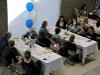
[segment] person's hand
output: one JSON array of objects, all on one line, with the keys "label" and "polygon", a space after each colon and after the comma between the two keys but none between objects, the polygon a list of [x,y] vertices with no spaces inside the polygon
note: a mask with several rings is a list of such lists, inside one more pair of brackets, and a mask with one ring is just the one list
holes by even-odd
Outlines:
[{"label": "person's hand", "polygon": [[16,56],[17,61],[19,58],[19,56]]},{"label": "person's hand", "polygon": [[19,56],[18,59],[18,63],[19,65],[22,61],[23,57],[21,56]]},{"label": "person's hand", "polygon": [[19,56],[16,56],[17,61],[18,60],[22,60],[23,57]]},{"label": "person's hand", "polygon": [[22,60],[24,58],[21,56],[19,56],[19,60]]},{"label": "person's hand", "polygon": [[90,35],[89,37],[88,35],[87,38],[91,39]]},{"label": "person's hand", "polygon": [[25,45],[29,45],[29,42],[25,42]]}]

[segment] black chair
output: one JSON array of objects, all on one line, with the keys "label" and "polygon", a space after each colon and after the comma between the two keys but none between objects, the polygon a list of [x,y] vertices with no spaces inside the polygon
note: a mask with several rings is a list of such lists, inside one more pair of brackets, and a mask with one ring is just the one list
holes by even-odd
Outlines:
[{"label": "black chair", "polygon": [[11,73],[10,75],[12,75],[14,73],[16,73],[18,75],[22,75],[20,74],[16,71],[16,67],[14,67],[11,63],[9,66],[7,62],[4,58],[0,57],[0,70],[4,70],[3,71],[1,75],[5,75],[4,74],[7,69],[11,71]]},{"label": "black chair", "polygon": [[77,55],[76,51],[70,50],[68,50],[68,55],[69,55],[68,59],[72,62],[70,64],[73,66],[76,62],[75,63],[77,56]]},{"label": "black chair", "polygon": [[45,69],[41,61],[39,59],[36,63],[38,71],[38,75],[44,75],[44,69]]},{"label": "black chair", "polygon": [[64,57],[65,59],[64,64],[68,63],[69,64],[73,66],[77,63],[79,63],[81,61],[79,57],[79,53],[78,55],[75,51],[69,50],[68,51],[68,57]]}]

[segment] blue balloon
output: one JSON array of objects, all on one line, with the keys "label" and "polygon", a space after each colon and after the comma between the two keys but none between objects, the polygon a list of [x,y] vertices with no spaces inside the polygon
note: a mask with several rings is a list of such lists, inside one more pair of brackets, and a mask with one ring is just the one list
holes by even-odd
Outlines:
[{"label": "blue balloon", "polygon": [[30,29],[30,27],[31,29],[33,25],[33,21],[31,19],[27,19],[26,22],[26,27]]},{"label": "blue balloon", "polygon": [[34,6],[30,1],[29,3],[27,3],[26,7],[29,12],[31,12],[33,10]]}]

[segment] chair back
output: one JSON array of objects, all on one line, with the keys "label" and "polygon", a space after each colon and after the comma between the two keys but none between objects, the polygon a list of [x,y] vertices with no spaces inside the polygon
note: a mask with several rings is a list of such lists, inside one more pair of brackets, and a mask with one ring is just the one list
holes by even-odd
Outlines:
[{"label": "chair back", "polygon": [[36,63],[38,72],[38,75],[44,75],[44,68],[42,63],[39,59]]},{"label": "chair back", "polygon": [[8,66],[7,65],[8,63],[7,62],[4,58],[0,57],[0,67]]},{"label": "chair back", "polygon": [[71,50],[68,50],[68,53],[69,55],[74,57],[76,54],[76,52]]}]

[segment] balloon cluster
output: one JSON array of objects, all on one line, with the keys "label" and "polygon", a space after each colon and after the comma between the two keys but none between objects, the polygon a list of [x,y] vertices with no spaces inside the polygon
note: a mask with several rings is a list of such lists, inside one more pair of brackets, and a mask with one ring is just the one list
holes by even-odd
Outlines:
[{"label": "balloon cluster", "polygon": [[[31,13],[31,12],[34,8],[34,6],[32,2],[28,2],[30,3],[27,3],[26,7],[27,11]],[[32,28],[33,24],[33,22],[31,18],[29,19],[27,19],[26,22],[26,26],[28,29]]]}]

